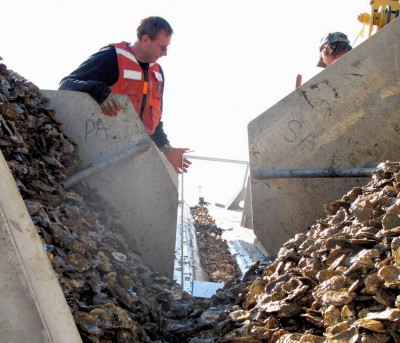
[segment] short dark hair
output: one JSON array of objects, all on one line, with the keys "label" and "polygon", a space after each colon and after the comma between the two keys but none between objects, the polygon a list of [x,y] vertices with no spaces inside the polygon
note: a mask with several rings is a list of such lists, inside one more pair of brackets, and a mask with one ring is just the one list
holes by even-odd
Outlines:
[{"label": "short dark hair", "polygon": [[163,18],[156,16],[149,16],[151,17],[144,18],[141,22],[137,29],[137,38],[140,40],[145,34],[149,36],[151,40],[155,39],[161,31],[165,31],[168,35],[172,35],[173,34],[173,30],[170,24]]},{"label": "short dark hair", "polygon": [[334,42],[329,44],[329,45],[332,50],[332,55],[334,56],[338,55],[342,53],[345,53],[351,50],[352,50],[352,46],[346,42],[342,41],[337,41],[339,42]]}]

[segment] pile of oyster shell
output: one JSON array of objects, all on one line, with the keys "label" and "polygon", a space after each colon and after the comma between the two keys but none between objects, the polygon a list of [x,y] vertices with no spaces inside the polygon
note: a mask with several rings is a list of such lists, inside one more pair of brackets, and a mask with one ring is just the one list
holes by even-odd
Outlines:
[{"label": "pile of oyster shell", "polygon": [[[273,263],[269,265],[257,261],[239,281],[235,265],[223,289],[218,290],[210,300],[193,297],[182,291],[178,284],[144,266],[139,256],[128,244],[117,212],[83,183],[68,191],[63,190],[62,180],[81,167],[74,143],[63,134],[61,124],[54,120],[54,110],[46,108],[44,99],[35,85],[0,63],[0,146],[51,262],[84,342],[151,342],[202,343],[221,342],[400,342],[400,216],[400,164],[396,162],[381,163],[366,186],[354,188],[337,201],[325,205],[326,217],[315,221],[308,231],[297,235],[283,245]],[[194,208],[195,225],[199,228],[198,240],[212,244],[211,250],[217,249],[213,237],[217,240],[220,235],[204,207]],[[203,265],[213,265],[218,258],[210,256],[210,261],[205,256]],[[218,269],[209,269],[210,277]],[[210,232],[207,238],[203,229]]]},{"label": "pile of oyster shell", "polygon": [[383,162],[373,173],[372,180],[366,186],[354,188],[340,199],[325,206],[326,218],[318,220],[314,223],[308,232],[299,234],[284,244],[273,263],[251,275],[251,281],[244,295],[234,296],[229,288],[220,293],[221,301],[226,294],[235,305],[229,308],[229,316],[238,327],[219,338],[219,342],[400,342],[400,207],[400,164],[396,162]]},{"label": "pile of oyster shell", "polygon": [[210,282],[229,283],[239,280],[241,272],[237,262],[230,252],[227,241],[222,238],[223,230],[216,225],[215,221],[210,215],[206,205],[197,205],[191,208],[192,217],[194,218],[193,224],[196,230],[196,236],[199,250],[201,265],[203,269],[208,275]]}]

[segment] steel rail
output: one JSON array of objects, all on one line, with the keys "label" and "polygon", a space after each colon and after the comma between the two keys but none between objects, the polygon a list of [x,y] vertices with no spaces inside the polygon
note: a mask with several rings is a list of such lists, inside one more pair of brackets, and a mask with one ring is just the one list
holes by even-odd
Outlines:
[{"label": "steel rail", "polygon": [[233,163],[240,164],[244,164],[248,165],[249,163],[248,161],[240,160],[227,159],[217,158],[207,157],[201,156],[189,155],[185,154],[185,157],[189,159],[196,159],[203,160],[220,162]]}]

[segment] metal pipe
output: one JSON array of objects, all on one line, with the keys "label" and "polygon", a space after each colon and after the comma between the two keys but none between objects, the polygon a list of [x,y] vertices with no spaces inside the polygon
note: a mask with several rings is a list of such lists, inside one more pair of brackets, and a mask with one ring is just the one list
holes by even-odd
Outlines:
[{"label": "metal pipe", "polygon": [[183,237],[184,231],[183,227],[184,223],[184,208],[185,204],[184,199],[184,174],[183,170],[184,166],[184,154],[182,154],[181,161],[181,168],[182,172],[181,177],[182,182],[181,183],[181,205],[180,203],[181,209],[181,228],[180,232],[181,238],[181,287],[183,291],[184,289],[184,239]]},{"label": "metal pipe", "polygon": [[243,189],[247,187],[247,181],[250,167],[249,164],[248,164],[246,168],[246,169],[243,185],[242,187]]},{"label": "metal pipe", "polygon": [[370,177],[372,173],[377,168],[351,168],[347,169],[329,168],[323,169],[278,169],[274,170],[270,169],[258,169],[253,172],[253,177],[258,180],[277,178],[329,178],[352,177]]},{"label": "metal pipe", "polygon": [[65,189],[69,188],[83,180],[89,177],[106,169],[112,165],[116,163],[126,159],[129,157],[134,156],[146,150],[152,142],[146,139],[143,139],[136,144],[125,149],[113,156],[97,163],[89,167],[78,172],[62,182]]},{"label": "metal pipe", "polygon": [[244,164],[248,165],[249,163],[248,161],[238,160],[224,159],[220,158],[204,157],[201,156],[187,155],[185,153],[185,157],[189,159],[195,159],[212,161],[221,162],[233,163],[240,164]]}]

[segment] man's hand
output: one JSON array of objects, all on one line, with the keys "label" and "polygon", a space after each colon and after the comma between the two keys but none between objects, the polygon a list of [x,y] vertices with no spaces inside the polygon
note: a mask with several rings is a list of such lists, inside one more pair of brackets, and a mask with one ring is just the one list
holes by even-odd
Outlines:
[{"label": "man's hand", "polygon": [[177,173],[182,174],[183,172],[187,172],[187,170],[191,164],[191,162],[187,159],[185,158],[184,157],[182,161],[183,154],[191,149],[187,148],[178,148],[170,147],[164,151],[164,153],[167,159],[171,164]]},{"label": "man's hand", "polygon": [[101,105],[101,109],[104,114],[107,115],[112,116],[116,116],[119,110],[120,112],[121,108],[121,107],[115,98],[115,97],[111,92],[109,95],[104,101]]}]

